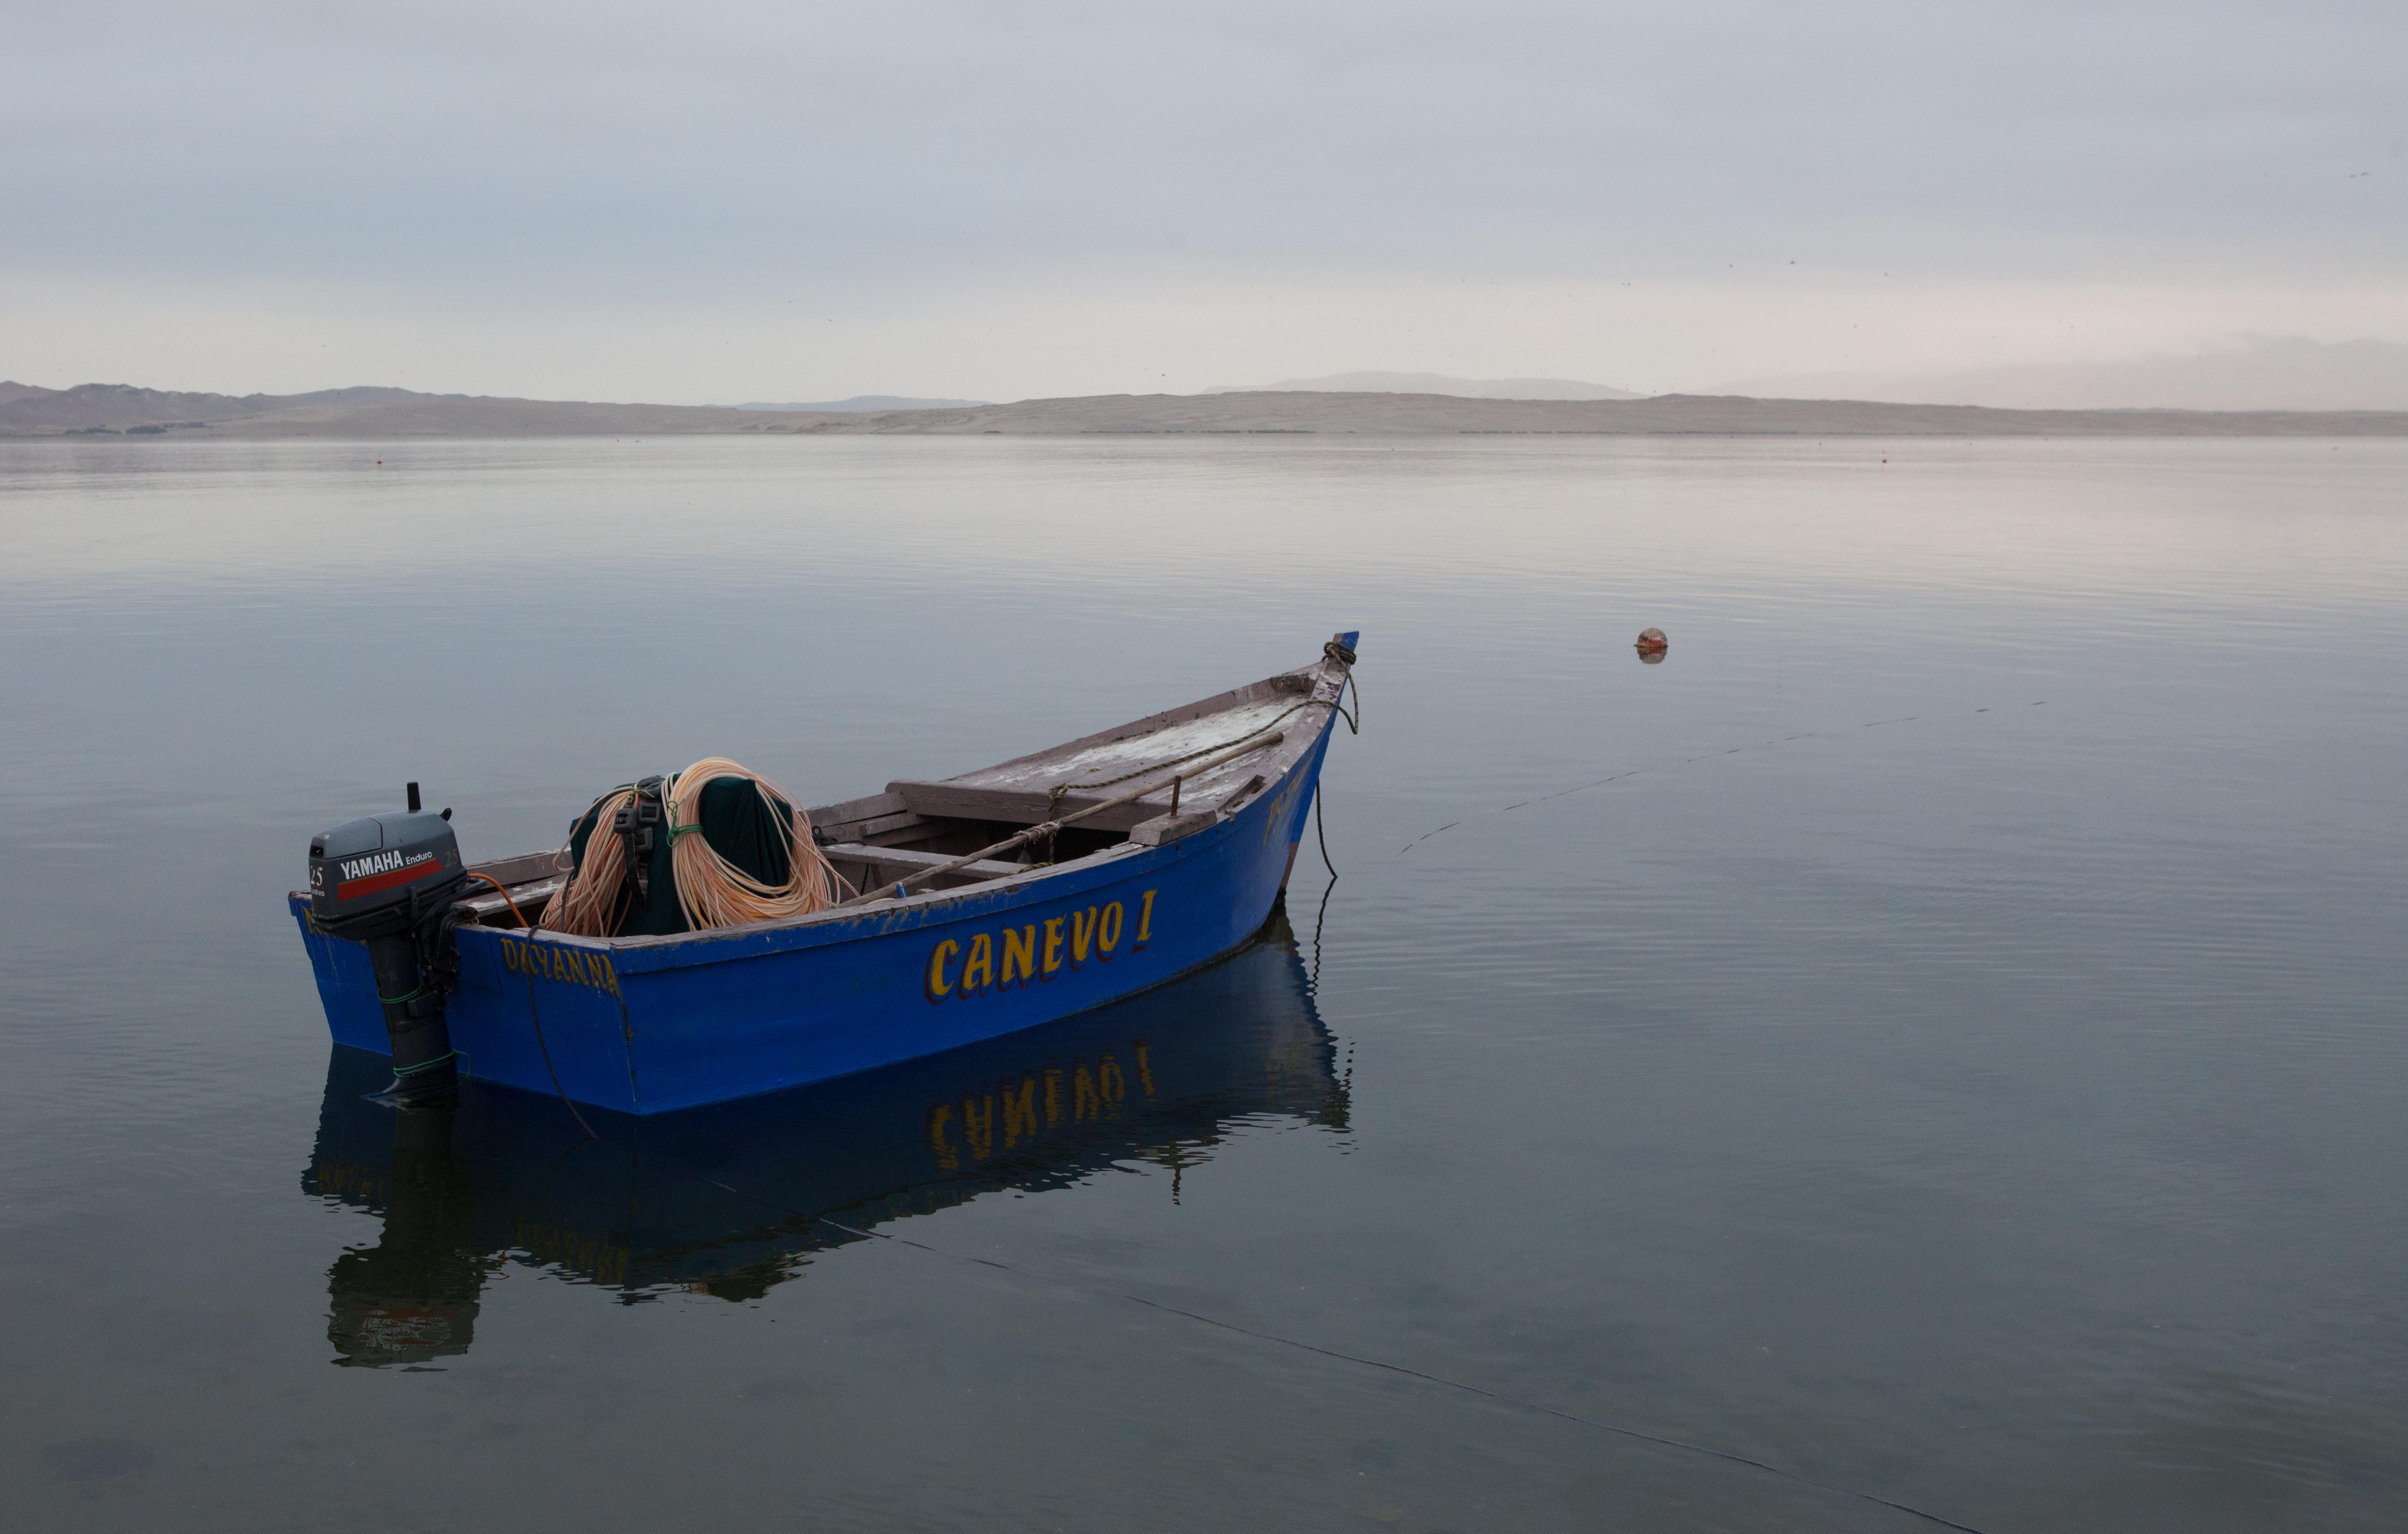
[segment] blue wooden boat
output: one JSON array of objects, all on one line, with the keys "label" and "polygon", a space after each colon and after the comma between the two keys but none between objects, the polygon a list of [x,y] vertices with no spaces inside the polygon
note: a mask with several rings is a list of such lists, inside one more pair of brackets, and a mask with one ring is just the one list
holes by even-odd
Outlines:
[{"label": "blue wooden boat", "polygon": [[[1356,635],[1343,633],[1311,665],[1171,710],[947,780],[892,781],[882,793],[810,810],[824,854],[865,896],[860,902],[779,921],[654,937],[581,938],[517,925],[560,889],[559,853],[549,851],[465,867],[499,888],[456,903],[466,920],[447,930],[458,960],[445,1008],[460,1075],[643,1115],[796,1087],[1013,1033],[1147,990],[1229,953],[1260,930],[1285,886],[1349,675]],[[366,944],[328,933],[307,890],[290,895],[336,1043],[389,1054],[388,1015]],[[417,852],[355,887],[410,878],[413,867],[452,871],[436,853]],[[1011,862],[964,854],[1050,825]]]},{"label": "blue wooden boat", "polygon": [[1276,911],[1259,938],[1225,961],[1137,997],[1037,1028],[829,1082],[672,1113],[634,1118],[583,1109],[581,1125],[555,1099],[475,1082],[439,1109],[394,1113],[370,1097],[391,1076],[386,1057],[338,1047],[332,1052],[314,1150],[300,1184],[308,1194],[372,1214],[382,1223],[377,1240],[350,1242],[329,1269],[329,1335],[342,1362],[357,1366],[418,1365],[471,1349],[485,1285],[509,1264],[525,1265],[623,1297],[675,1288],[745,1302],[802,1273],[815,1254],[871,1239],[882,1226],[1003,1193],[1066,1189],[1117,1165],[1165,1168],[1167,1197],[1239,1123],[1348,1127],[1350,1104],[1334,1041],[1317,1017],[1295,937]]}]

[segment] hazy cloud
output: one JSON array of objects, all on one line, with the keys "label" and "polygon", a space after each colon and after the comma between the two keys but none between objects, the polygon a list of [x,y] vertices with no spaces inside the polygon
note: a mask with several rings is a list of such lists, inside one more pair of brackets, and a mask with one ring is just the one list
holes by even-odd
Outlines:
[{"label": "hazy cloud", "polygon": [[[721,350],[764,326],[837,367],[709,382],[703,342],[656,349],[646,365],[673,388],[739,397],[900,389],[984,395],[1378,366],[1701,382],[1738,371],[1856,362],[1796,349],[1846,312],[1889,335],[1880,304],[1837,297],[1889,283],[1914,306],[1997,285],[2062,284],[2078,332],[2084,294],[2168,284],[2229,314],[2196,337],[2243,329],[2386,334],[2400,326],[2408,165],[2396,62],[2408,51],[2408,11],[2395,5],[1498,4],[650,6],[600,3],[351,8],[280,4],[17,8],[0,61],[0,271],[9,328],[42,350],[0,367],[66,382],[48,337],[70,318],[107,352],[110,295],[202,335],[225,315],[333,314],[347,349],[367,344],[361,316],[443,317],[462,387],[510,388],[530,370],[517,336],[600,324],[649,348],[681,325]],[[1356,320],[1282,330],[1289,350],[1236,361],[1198,354],[1194,316],[1277,295],[1291,320],[1322,294],[1492,292],[1460,306],[1465,321],[1559,291],[1566,333],[1598,330],[1622,286],[1724,287],[1750,313],[1794,312],[1746,357],[1361,351]],[[1024,383],[974,366],[907,376],[862,371],[884,325],[1012,305],[1051,314],[1064,351],[1028,361]],[[2003,359],[1964,323],[1881,342],[1943,343],[1966,365]],[[380,378],[373,354],[326,375],[256,380],[263,388]],[[259,337],[245,366],[301,366],[308,351]],[[1947,359],[1884,351],[1867,361],[1922,366]],[[2316,291],[2366,295],[2340,318]]]}]

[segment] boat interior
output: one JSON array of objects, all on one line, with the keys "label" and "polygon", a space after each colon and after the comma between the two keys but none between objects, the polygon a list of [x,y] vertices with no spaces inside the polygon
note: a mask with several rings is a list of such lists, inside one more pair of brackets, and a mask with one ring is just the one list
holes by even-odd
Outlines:
[{"label": "boat interior", "polygon": [[[1327,656],[1316,664],[1081,738],[942,781],[896,780],[877,795],[808,809],[814,841],[853,891],[867,891],[936,869],[1048,821],[1092,810],[1085,819],[1001,858],[976,861],[921,881],[917,889],[940,890],[971,886],[1066,864],[1125,844],[1160,845],[1209,825],[1277,781],[1309,752],[1326,717],[1316,705],[1336,709],[1347,675],[1341,663]],[[563,852],[552,850],[467,865],[503,886],[460,901],[480,925],[516,928],[519,913],[533,922],[566,880]],[[1231,748],[1274,734],[1271,743],[1229,761],[1213,761]]]}]

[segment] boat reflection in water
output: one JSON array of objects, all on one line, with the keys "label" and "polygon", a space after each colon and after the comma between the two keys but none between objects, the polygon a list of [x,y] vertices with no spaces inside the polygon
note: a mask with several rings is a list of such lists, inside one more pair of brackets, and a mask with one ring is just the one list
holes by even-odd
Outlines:
[{"label": "boat reflection in water", "polygon": [[330,1269],[331,1339],[344,1365],[413,1365],[469,1349],[485,1277],[511,1262],[612,1289],[629,1303],[674,1287],[744,1301],[799,1273],[811,1253],[862,1240],[875,1226],[1002,1191],[1066,1188],[1114,1162],[1147,1161],[1181,1174],[1236,1123],[1278,1116],[1344,1130],[1348,1097],[1284,913],[1276,912],[1258,943],[1194,976],[1106,1009],[939,1055],[795,1091],[642,1119],[580,1108],[591,1137],[561,1100],[469,1082],[456,1109],[399,1111],[367,1100],[391,1076],[385,1056],[337,1047],[306,1192],[383,1216],[381,1241],[344,1253]]}]

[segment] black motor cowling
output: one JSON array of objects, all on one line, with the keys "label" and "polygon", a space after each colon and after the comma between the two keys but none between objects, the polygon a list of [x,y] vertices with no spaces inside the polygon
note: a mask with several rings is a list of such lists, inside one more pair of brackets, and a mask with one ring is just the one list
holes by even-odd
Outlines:
[{"label": "black motor cowling", "polygon": [[310,839],[308,865],[311,915],[316,926],[329,935],[366,945],[387,1028],[395,1076],[389,1095],[401,1103],[439,1097],[456,1086],[456,1068],[444,1011],[450,954],[446,919],[467,881],[447,810],[439,814],[422,812],[417,783],[410,783],[406,812],[348,821]]}]

